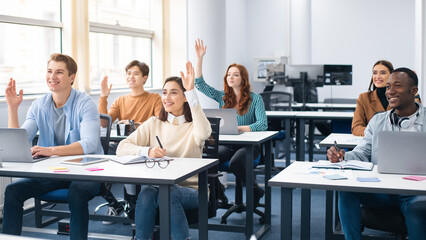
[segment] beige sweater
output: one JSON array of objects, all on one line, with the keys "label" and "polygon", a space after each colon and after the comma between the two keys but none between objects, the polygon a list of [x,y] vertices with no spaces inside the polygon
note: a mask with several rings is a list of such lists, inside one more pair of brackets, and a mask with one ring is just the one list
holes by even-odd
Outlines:
[{"label": "beige sweater", "polygon": [[[143,147],[152,147],[159,146],[155,136],[158,136],[163,146],[166,151],[166,155],[170,157],[201,158],[202,156],[202,149],[204,145],[204,141],[210,137],[211,133],[211,128],[210,123],[206,117],[199,103],[196,107],[191,107],[193,122],[186,122],[180,125],[174,125],[166,121],[161,121],[156,117],[152,117],[142,124],[136,131],[129,135],[126,139],[122,140],[118,146],[116,153],[118,156],[131,155],[139,155],[140,151]],[[196,175],[181,183],[180,185],[198,189],[198,176]]]}]

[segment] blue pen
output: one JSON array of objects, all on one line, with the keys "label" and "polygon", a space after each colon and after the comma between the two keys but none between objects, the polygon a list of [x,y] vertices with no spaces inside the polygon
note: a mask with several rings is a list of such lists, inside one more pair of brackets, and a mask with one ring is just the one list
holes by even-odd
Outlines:
[{"label": "blue pen", "polygon": [[159,144],[160,148],[164,148],[163,147],[157,135],[156,138]]}]

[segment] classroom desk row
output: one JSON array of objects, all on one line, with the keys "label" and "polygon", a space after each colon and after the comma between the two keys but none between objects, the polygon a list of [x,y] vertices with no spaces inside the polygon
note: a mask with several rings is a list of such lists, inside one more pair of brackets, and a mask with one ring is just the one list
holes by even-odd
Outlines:
[{"label": "classroom desk row", "polygon": [[305,161],[305,146],[304,142],[305,136],[305,123],[308,122],[309,124],[309,134],[308,143],[309,161],[313,161],[313,148],[314,124],[314,120],[352,120],[354,112],[334,112],[332,111],[328,112],[306,111],[266,111],[266,114],[269,119],[280,119],[284,122],[284,126],[286,130],[286,137],[284,143],[286,151],[286,166],[289,166],[290,162],[290,151],[289,151],[291,142],[290,140],[291,138],[289,129],[291,120],[295,120],[297,122],[296,127],[296,161]]},{"label": "classroom desk row", "polygon": [[[170,185],[178,183],[189,177],[199,173],[199,204],[200,213],[199,234],[199,239],[207,239],[207,229],[212,230],[244,233],[247,240],[254,233],[257,239],[261,239],[271,226],[271,190],[267,182],[271,177],[272,153],[271,149],[272,145],[270,140],[279,133],[276,131],[265,131],[263,132],[247,132],[237,135],[219,135],[219,144],[226,145],[245,145],[247,149],[246,154],[246,186],[253,186],[254,180],[253,167],[254,155],[253,150],[256,145],[265,144],[265,215],[264,224],[261,225],[255,233],[253,230],[253,214],[254,210],[253,193],[253,187],[246,188],[246,221],[244,225],[239,225],[207,224],[207,207],[206,188],[207,184],[205,176],[205,170],[218,163],[218,160],[204,161],[192,161],[206,163],[199,165],[192,165],[185,159],[170,162],[170,165],[164,171],[159,168],[147,169],[144,164],[126,165],[122,165],[114,162],[100,163],[96,165],[105,169],[105,170],[97,172],[84,171],[85,167],[68,165],[73,171],[66,173],[55,173],[47,167],[58,165],[58,158],[43,161],[30,165],[22,163],[5,163],[5,167],[0,169],[0,176],[29,177],[44,177],[73,180],[75,179],[91,181],[118,183],[149,184],[160,185],[160,212],[161,218],[160,227],[160,235],[161,239],[170,239],[170,218],[169,195],[168,190]],[[119,142],[127,136],[117,136],[115,129],[111,133],[111,141]]]}]

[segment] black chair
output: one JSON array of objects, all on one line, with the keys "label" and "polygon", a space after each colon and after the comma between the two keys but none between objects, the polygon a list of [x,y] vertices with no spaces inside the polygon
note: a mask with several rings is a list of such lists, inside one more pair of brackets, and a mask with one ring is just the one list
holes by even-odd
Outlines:
[{"label": "black chair", "polygon": [[395,239],[406,239],[407,234],[407,230],[405,222],[405,218],[399,210],[383,210],[371,209],[363,206],[361,209],[362,225],[363,226],[371,229],[383,231],[392,233],[395,237]]},{"label": "black chair", "polygon": [[[48,193],[42,196],[34,198],[35,206],[34,205],[35,217],[35,225],[39,228],[44,227],[62,219],[70,217],[70,212],[67,210],[60,210],[52,209],[55,205],[60,203],[64,204],[68,204],[67,197],[68,189],[59,189]],[[108,145],[109,145],[112,120],[110,116],[106,114],[100,114],[101,126],[106,127],[105,137],[101,132],[101,143],[105,154],[108,152]],[[111,216],[90,214],[89,217],[90,220],[104,220],[120,222],[127,223],[131,223],[131,220],[127,218]],[[110,189],[111,185],[105,184],[101,184],[101,188],[98,194],[100,196],[105,196],[111,194]],[[51,217],[43,221],[43,216],[49,216]],[[42,205],[41,201],[47,202]]]},{"label": "black chair", "polygon": [[268,92],[264,92],[260,93],[263,99],[265,106],[265,110],[268,111],[280,110],[285,111],[290,111],[291,109],[291,105],[293,100],[293,96],[291,93],[279,91],[266,91]]}]

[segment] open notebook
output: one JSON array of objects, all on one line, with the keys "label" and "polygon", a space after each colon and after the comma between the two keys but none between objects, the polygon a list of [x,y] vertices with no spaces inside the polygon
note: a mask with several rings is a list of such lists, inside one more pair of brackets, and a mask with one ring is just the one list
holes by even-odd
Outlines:
[{"label": "open notebook", "polygon": [[140,156],[129,155],[125,156],[117,157],[118,156],[111,157],[111,160],[125,165],[128,164],[144,163],[148,160],[152,159],[158,161],[174,160],[171,158],[166,156],[162,158],[151,158],[144,156]]},{"label": "open notebook", "polygon": [[371,171],[373,167],[373,163],[369,162],[365,162],[357,160],[345,160],[341,162],[335,163],[331,163],[330,161],[326,160],[320,160],[312,167],[317,168],[324,168],[343,169],[362,170]]}]

